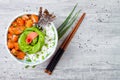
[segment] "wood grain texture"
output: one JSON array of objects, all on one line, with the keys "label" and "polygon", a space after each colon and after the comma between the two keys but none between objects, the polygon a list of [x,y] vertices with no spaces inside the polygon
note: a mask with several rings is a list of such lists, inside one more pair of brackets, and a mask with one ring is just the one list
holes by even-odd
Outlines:
[{"label": "wood grain texture", "polygon": [[[0,80],[52,80],[120,80],[120,0],[0,0]],[[87,13],[86,17],[71,43],[62,57],[53,74],[50,76],[44,73],[44,69],[45,69],[49,61],[49,60],[42,64],[34,68],[35,69],[31,68],[26,69],[25,66],[18,63],[11,58],[5,47],[5,33],[9,23],[13,17],[23,12],[38,12],[38,7],[42,6],[55,13],[57,17],[56,21],[55,19],[55,24],[57,28],[63,21],[72,9],[72,7],[77,3],[79,4],[77,10],[81,9],[82,10],[81,15],[83,11]],[[59,43],[61,43],[65,37],[66,36],[64,36]]]}]

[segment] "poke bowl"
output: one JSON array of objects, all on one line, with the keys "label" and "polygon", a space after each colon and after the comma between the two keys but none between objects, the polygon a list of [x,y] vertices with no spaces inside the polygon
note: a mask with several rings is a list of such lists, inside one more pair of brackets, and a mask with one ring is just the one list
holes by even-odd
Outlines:
[{"label": "poke bowl", "polygon": [[23,13],[19,15],[18,15],[14,18],[13,19],[8,26],[6,33],[6,45],[8,52],[16,61],[26,65],[37,65],[42,63],[49,59],[54,53],[56,49],[58,42],[58,36],[56,28],[53,22],[49,22],[48,24],[41,27],[36,26],[35,24],[38,23],[39,19],[39,17],[37,13]]}]

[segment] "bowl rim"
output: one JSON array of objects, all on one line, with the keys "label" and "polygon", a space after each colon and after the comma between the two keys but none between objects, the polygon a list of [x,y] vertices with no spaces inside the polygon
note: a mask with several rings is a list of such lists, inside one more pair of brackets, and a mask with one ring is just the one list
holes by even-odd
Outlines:
[{"label": "bowl rim", "polygon": [[58,42],[58,36],[57,29],[54,24],[52,21],[51,24],[53,26],[55,33],[56,40],[55,41],[56,44],[55,47],[49,56],[48,55],[45,59],[38,63],[39,62],[34,63],[30,63],[30,64],[23,62],[19,61],[15,56],[13,56],[8,48],[7,43],[7,39],[8,29],[13,21],[20,16],[27,14],[32,14],[39,15],[35,12],[25,12],[21,13],[13,17],[9,23],[8,22],[7,28],[5,32],[5,46],[7,50],[7,53],[17,62],[21,64],[33,66],[34,65],[39,65],[43,63],[49,59],[51,57],[52,57],[55,52],[57,48]]}]

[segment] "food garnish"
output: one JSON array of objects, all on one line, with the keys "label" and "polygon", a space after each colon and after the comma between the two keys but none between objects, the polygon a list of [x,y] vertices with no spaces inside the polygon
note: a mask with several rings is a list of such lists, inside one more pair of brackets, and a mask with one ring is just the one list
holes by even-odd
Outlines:
[{"label": "food garnish", "polygon": [[[65,20],[59,27],[57,30],[58,31],[58,37],[60,39],[69,29],[73,24],[75,22],[80,12],[80,10],[77,12],[74,15],[73,14],[77,6],[77,4],[74,6],[73,10],[70,13]],[[72,15],[73,15],[73,16]]]},{"label": "food garnish", "polygon": [[51,22],[53,22],[53,19],[54,21],[56,16],[52,13],[52,14],[49,13],[47,9],[46,8],[43,12],[43,8],[41,6],[39,10],[38,20],[39,20],[37,24],[36,24],[40,29],[41,27],[44,28],[43,26],[44,26],[50,23]]},{"label": "food garnish", "polygon": [[31,32],[27,35],[26,42],[28,44],[29,44],[39,35],[35,32]]}]

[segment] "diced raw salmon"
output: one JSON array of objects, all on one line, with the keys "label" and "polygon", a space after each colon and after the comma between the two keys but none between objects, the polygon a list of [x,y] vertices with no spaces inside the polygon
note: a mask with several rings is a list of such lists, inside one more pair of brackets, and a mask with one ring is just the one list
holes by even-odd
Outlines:
[{"label": "diced raw salmon", "polygon": [[25,54],[24,52],[23,52],[18,52],[16,55],[18,59],[22,60],[23,58],[24,60]]},{"label": "diced raw salmon", "polygon": [[32,16],[31,14],[31,18],[35,24],[36,23],[38,22],[38,16],[33,14]]}]

